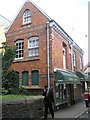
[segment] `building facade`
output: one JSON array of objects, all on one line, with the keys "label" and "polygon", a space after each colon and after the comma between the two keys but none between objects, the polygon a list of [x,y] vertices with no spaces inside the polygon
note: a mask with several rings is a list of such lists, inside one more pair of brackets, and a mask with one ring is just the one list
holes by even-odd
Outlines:
[{"label": "building facade", "polygon": [[11,67],[12,69],[17,71],[19,78],[19,87],[20,87],[31,90],[39,90],[43,89],[46,84],[47,84],[49,88],[50,86],[53,88],[54,94],[57,104],[62,102],[67,101],[68,105],[72,104],[74,100],[79,100],[81,96],[81,85],[79,79],[74,73],[76,73],[76,71],[84,70],[83,59],[83,51],[62,28],[53,20],[40,9],[37,5],[32,2],[26,1],[18,13],[13,22],[9,28],[7,34],[6,33],[7,43],[11,46],[16,46],[16,56]]}]

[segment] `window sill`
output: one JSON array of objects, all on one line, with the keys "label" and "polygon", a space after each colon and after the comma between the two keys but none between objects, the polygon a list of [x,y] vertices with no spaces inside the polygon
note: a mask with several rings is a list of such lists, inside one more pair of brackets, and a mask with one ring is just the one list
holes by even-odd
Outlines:
[{"label": "window sill", "polygon": [[24,26],[29,25],[32,23],[30,22],[28,23],[24,23],[20,26]]},{"label": "window sill", "polygon": [[22,88],[29,89],[29,86],[26,86],[22,85]]},{"label": "window sill", "polygon": [[33,85],[29,88],[34,89],[40,89],[39,85]]},{"label": "window sill", "polygon": [[37,57],[28,57],[28,61],[31,60],[29,61],[35,60],[39,60],[39,59],[38,55]]},{"label": "window sill", "polygon": [[31,61],[40,60],[40,58],[38,57],[29,57],[28,59],[24,60],[22,59],[24,58],[20,59],[14,59],[13,63],[20,62],[26,62]]}]

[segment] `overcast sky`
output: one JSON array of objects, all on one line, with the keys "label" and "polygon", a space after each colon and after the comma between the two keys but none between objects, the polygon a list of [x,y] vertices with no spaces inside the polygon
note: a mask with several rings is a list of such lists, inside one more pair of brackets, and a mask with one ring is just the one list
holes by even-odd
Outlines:
[{"label": "overcast sky", "polygon": [[[84,58],[84,62],[86,65],[88,58],[87,59],[88,54],[88,39],[89,38],[84,36],[86,35],[88,36],[88,3],[90,0],[31,0],[35,3],[47,14],[59,24],[73,39],[85,52]],[[17,13],[20,8],[25,0],[0,0],[0,15],[2,15],[11,21],[13,20]]]}]

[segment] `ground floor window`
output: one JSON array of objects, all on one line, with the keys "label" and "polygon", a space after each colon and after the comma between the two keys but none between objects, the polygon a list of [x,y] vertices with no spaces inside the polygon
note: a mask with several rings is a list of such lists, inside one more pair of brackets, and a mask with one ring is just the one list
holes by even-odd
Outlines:
[{"label": "ground floor window", "polygon": [[67,100],[66,88],[66,84],[60,84],[56,83],[55,87],[56,93],[56,102],[62,102],[66,100]]},{"label": "ground floor window", "polygon": [[39,85],[39,74],[38,70],[33,70],[35,71],[32,71],[31,75],[32,85]]},{"label": "ground floor window", "polygon": [[25,70],[22,74],[22,85],[24,86],[28,86],[28,72],[26,71]]}]

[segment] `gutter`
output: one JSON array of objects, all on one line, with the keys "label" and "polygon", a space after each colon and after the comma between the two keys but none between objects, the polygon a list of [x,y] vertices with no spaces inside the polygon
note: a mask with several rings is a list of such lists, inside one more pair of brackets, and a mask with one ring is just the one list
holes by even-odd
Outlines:
[{"label": "gutter", "polygon": [[48,91],[50,87],[50,79],[49,66],[49,22],[46,23],[47,29],[47,61],[48,73]]}]

